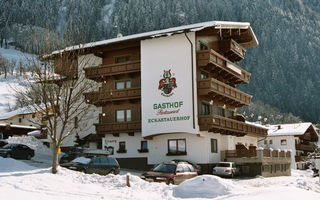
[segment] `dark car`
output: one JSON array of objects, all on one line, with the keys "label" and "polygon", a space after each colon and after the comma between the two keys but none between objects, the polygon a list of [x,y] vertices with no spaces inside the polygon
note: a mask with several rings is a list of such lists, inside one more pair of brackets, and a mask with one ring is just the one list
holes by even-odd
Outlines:
[{"label": "dark car", "polygon": [[76,158],[81,156],[83,154],[79,152],[72,152],[74,153],[69,153],[65,154],[60,158],[59,163],[60,164],[66,163],[70,162]]},{"label": "dark car", "polygon": [[187,162],[187,163],[192,165],[197,172],[199,176],[200,175],[202,174],[201,166],[191,161],[185,160],[175,159],[171,161],[178,163],[179,162]]},{"label": "dark car", "polygon": [[11,143],[6,145],[1,148],[0,149],[0,156],[7,158],[10,157],[18,159],[31,159],[34,155],[34,150],[25,145],[21,144],[15,144]]},{"label": "dark car", "polygon": [[115,174],[119,174],[120,170],[120,166],[116,159],[108,156],[102,155],[88,155],[84,156],[81,156],[75,159],[70,162],[61,164],[60,166],[73,170],[79,171],[90,174],[94,173],[102,175],[106,175],[110,173]]},{"label": "dark car", "polygon": [[197,173],[191,164],[189,164],[186,162],[178,162],[178,163],[171,161],[173,162],[168,162],[162,163],[156,166],[153,170],[146,172],[143,173],[140,177],[145,180],[151,182],[164,182],[168,184],[179,184],[184,181],[193,177],[197,176]]},{"label": "dark car", "polygon": [[8,144],[8,142],[4,140],[0,140],[0,148]]}]

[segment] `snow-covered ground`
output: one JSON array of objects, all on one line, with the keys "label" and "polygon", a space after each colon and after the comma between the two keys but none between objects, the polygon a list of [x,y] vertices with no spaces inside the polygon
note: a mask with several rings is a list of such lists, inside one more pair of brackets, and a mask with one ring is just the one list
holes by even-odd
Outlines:
[{"label": "snow-covered ground", "polygon": [[126,187],[126,175],[127,171],[123,170],[119,175],[111,175],[103,176],[92,174],[91,175],[69,170],[61,167],[56,175],[50,173],[50,167],[45,166],[49,160],[51,151],[36,140],[31,137],[25,137],[21,138],[10,138],[8,142],[23,143],[35,149],[36,156],[30,161],[15,160],[10,158],[0,158],[0,199],[8,199],[57,200],[75,199],[79,200],[116,199],[164,199],[168,200],[181,199],[212,199],[223,200],[227,199],[236,200],[255,199],[259,200],[282,199],[299,200],[303,198],[310,200],[320,200],[320,183],[318,177],[312,178],[312,171],[304,171],[292,170],[292,176],[288,177],[279,177],[267,178],[259,177],[248,179],[224,179],[211,175],[205,175],[194,178],[184,182],[178,186],[170,185],[169,186],[163,183],[149,183],[139,178],[139,172],[130,173],[130,183],[131,187]]}]

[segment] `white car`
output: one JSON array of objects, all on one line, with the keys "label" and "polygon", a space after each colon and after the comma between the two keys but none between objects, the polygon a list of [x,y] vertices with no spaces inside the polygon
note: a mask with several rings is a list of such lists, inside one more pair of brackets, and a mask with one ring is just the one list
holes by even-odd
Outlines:
[{"label": "white car", "polygon": [[219,162],[213,169],[213,175],[221,176],[225,177],[229,177],[233,178],[235,175],[239,175],[239,168],[237,168],[234,162]]}]

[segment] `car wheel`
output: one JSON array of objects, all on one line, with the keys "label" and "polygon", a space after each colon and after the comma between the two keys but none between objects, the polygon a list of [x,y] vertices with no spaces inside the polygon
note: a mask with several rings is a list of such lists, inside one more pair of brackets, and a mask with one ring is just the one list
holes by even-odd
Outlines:
[{"label": "car wheel", "polygon": [[168,185],[172,184],[173,186],[174,182],[171,178],[168,182]]},{"label": "car wheel", "polygon": [[109,173],[109,174],[113,174],[116,175],[116,172],[113,170],[112,169]]}]

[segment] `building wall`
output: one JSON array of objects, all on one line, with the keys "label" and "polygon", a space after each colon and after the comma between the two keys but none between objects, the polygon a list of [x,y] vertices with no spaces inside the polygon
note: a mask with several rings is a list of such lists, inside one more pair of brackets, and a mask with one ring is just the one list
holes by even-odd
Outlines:
[{"label": "building wall", "polygon": [[[141,133],[134,133],[133,137],[126,133],[120,133],[119,137],[111,134],[106,134],[102,141],[102,145],[105,150],[109,145],[114,147],[114,154],[111,156],[118,158],[146,158],[148,159],[147,163],[150,165],[158,164],[158,163],[175,159],[183,159],[192,161],[196,163],[201,164],[217,163],[221,161],[221,151],[235,149],[235,145],[240,141],[248,144],[257,140],[256,138],[248,136],[241,138],[233,136],[228,136],[215,133],[202,132],[198,135],[185,133],[176,133],[159,135],[154,137],[150,140],[146,140],[142,138]],[[168,139],[186,139],[186,155],[167,155],[168,151]],[[141,153],[137,150],[141,148],[141,141],[148,141],[148,148],[149,152],[145,153]],[[119,142],[125,142],[127,153],[116,153],[119,148]],[[217,152],[211,152],[211,139],[217,139]]]},{"label": "building wall", "polygon": [[[296,156],[295,141],[295,137],[293,136],[271,136],[273,137],[268,137],[264,140],[263,140],[259,142],[259,146],[265,148],[271,148],[277,150],[277,149],[286,150],[290,150],[292,151],[291,156],[291,167],[292,169],[296,169],[295,154]],[[281,145],[281,140],[284,140],[284,138],[287,142],[287,144],[285,145]],[[270,140],[272,140],[272,144],[270,144]],[[265,140],[267,141],[267,144],[265,144]]]},{"label": "building wall", "polygon": [[[83,120],[78,122],[78,127],[80,127],[76,129],[75,133],[68,137],[64,140],[62,146],[65,147],[69,146],[73,146],[74,144],[76,133],[79,134],[80,138],[84,137],[90,134],[94,134],[96,133],[94,124],[99,122],[99,113],[103,113],[101,107],[96,107],[92,105],[86,104],[81,105],[84,106],[89,106],[86,116]],[[102,63],[102,59],[93,55],[94,54],[86,54],[88,55],[80,56],[78,59],[78,74],[79,80],[83,79],[84,75],[83,67],[84,68],[85,67],[96,66],[101,64]],[[93,91],[97,91],[101,84],[90,80],[86,79],[92,86],[91,90],[87,92]],[[74,126],[74,124],[70,122],[69,127],[69,128]],[[84,95],[81,99],[81,101],[84,101]],[[90,145],[93,146],[93,144]]]},{"label": "building wall", "polygon": [[6,120],[0,120],[2,122],[8,124],[18,125],[29,126],[39,127],[41,123],[41,115],[37,114],[22,114],[10,118]]}]

